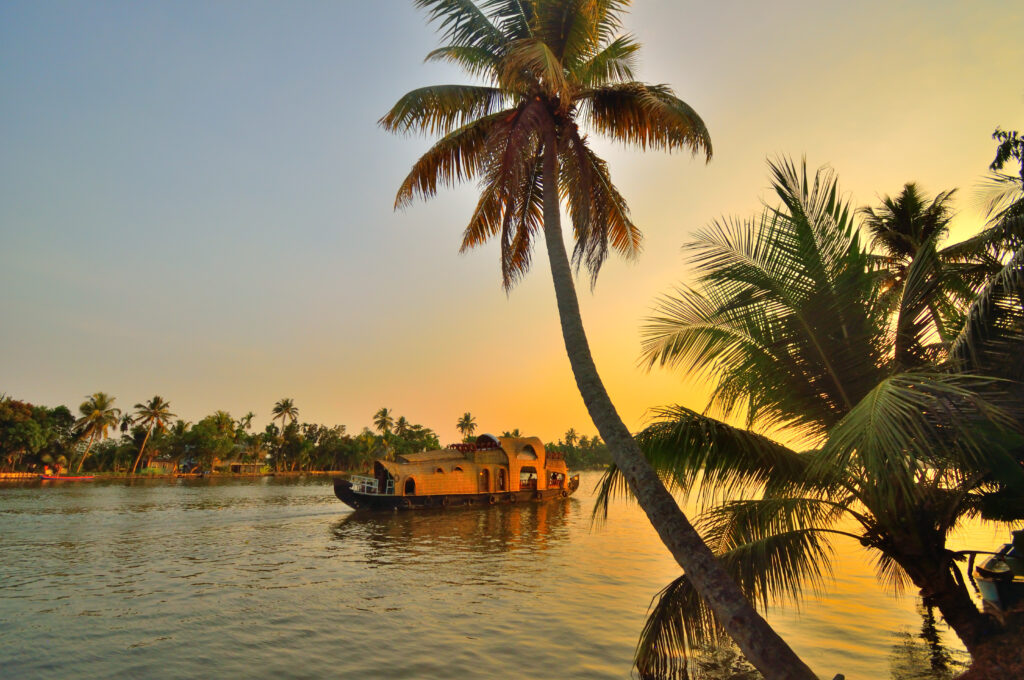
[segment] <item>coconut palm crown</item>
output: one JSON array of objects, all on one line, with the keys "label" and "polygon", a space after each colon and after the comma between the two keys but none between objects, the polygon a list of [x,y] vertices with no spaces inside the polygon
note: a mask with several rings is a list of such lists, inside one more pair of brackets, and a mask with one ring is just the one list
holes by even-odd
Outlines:
[{"label": "coconut palm crown", "polygon": [[141,445],[131,471],[134,474],[151,435],[154,430],[163,431],[176,415],[170,412],[170,404],[157,394],[149,402],[135,404],[136,414],[132,421],[147,428],[146,434]]},{"label": "coconut palm crown", "polygon": [[643,149],[686,150],[712,157],[711,139],[701,118],[667,86],[643,84],[633,78],[638,43],[629,35],[617,35],[626,2],[547,1],[470,3],[453,0],[416,0],[438,26],[446,44],[430,53],[426,60],[453,62],[486,84],[429,86],[409,92],[379,121],[386,130],[403,133],[416,132],[442,136],[415,164],[398,191],[395,206],[406,207],[415,197],[430,198],[440,186],[451,186],[466,180],[479,180],[480,198],[463,235],[462,252],[500,237],[503,285],[509,290],[530,267],[533,242],[543,224],[544,152],[557,159],[553,176],[572,221],[575,244],[573,260],[596,277],[610,247],[629,259],[640,251],[642,235],[630,218],[627,204],[612,182],[606,162],[594,153],[581,127]]},{"label": "coconut palm crown", "polygon": [[115,398],[103,392],[98,392],[91,395],[80,405],[79,410],[81,417],[76,420],[75,426],[84,436],[88,437],[87,447],[78,463],[77,470],[81,470],[85,460],[97,439],[105,439],[109,429],[117,426],[121,415],[121,410],[113,406]]},{"label": "coconut palm crown", "polygon": [[281,419],[281,435],[283,438],[284,434],[286,419],[295,424],[299,414],[298,408],[294,405],[294,400],[290,398],[283,398],[276,403],[272,410],[272,420]]}]

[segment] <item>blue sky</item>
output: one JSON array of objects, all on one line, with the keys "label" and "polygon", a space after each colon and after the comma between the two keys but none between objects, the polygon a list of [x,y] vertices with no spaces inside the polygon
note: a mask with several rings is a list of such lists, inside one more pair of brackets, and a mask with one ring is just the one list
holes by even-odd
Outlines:
[{"label": "blue sky", "polygon": [[[449,67],[421,63],[437,37],[411,2],[7,2],[0,5],[0,352],[0,392],[38,403],[75,405],[97,389],[113,393],[123,408],[159,393],[190,421],[220,408],[266,421],[274,400],[294,397],[302,419],[359,428],[383,405],[453,438],[456,418],[469,409],[485,431],[518,428],[551,439],[570,427],[592,433],[561,346],[545,259],[509,297],[502,291],[495,248],[458,256],[459,237],[475,198],[471,185],[394,214],[394,190],[429,139],[389,137],[375,123],[399,96],[415,86],[466,80]],[[720,216],[755,211],[768,186],[764,158],[782,153],[833,166],[858,206],[916,180],[929,192],[960,186],[958,229],[964,234],[979,223],[970,193],[992,158],[991,130],[1024,125],[1023,10],[1014,2],[920,2],[638,3],[625,22],[643,44],[640,78],[669,84],[705,118],[716,149],[712,164],[598,143],[648,240],[639,263],[610,262],[592,295],[581,285],[583,312],[599,366],[630,427],[642,425],[646,408],[675,401],[702,408],[704,390],[679,376],[638,371],[639,325],[656,297],[687,276],[679,248],[693,231]]]}]

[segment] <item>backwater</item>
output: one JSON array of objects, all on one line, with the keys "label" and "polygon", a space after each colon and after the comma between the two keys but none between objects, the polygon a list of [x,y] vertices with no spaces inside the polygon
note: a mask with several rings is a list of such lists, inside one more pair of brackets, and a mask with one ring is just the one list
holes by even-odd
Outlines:
[{"label": "backwater", "polygon": [[[600,473],[584,472],[580,490],[573,498],[545,503],[387,514],[354,514],[337,500],[326,477],[0,484],[0,674],[5,678],[478,678],[630,678],[633,652],[652,597],[680,573],[636,504],[616,500],[606,523],[592,525],[593,488]],[[859,545],[839,542],[828,596],[808,598],[800,609],[773,610],[768,619],[822,678],[842,672],[850,680],[947,678],[965,659],[960,646],[941,622],[931,627],[912,593],[896,597],[876,580],[869,556]],[[956,540],[980,549],[996,548],[1004,538],[981,524]]]}]

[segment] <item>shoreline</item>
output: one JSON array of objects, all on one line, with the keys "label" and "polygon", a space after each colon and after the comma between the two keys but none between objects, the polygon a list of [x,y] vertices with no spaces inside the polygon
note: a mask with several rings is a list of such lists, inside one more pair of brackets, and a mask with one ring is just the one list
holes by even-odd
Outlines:
[{"label": "shoreline", "polygon": [[[330,471],[287,471],[260,473],[241,473],[219,472],[205,473],[135,474],[102,472],[90,474],[96,481],[105,480],[151,480],[160,479],[169,480],[182,478],[187,479],[282,477],[317,476],[331,476],[352,474],[347,470],[332,470]],[[17,472],[0,473],[0,483],[11,482],[42,481],[39,473]]]}]

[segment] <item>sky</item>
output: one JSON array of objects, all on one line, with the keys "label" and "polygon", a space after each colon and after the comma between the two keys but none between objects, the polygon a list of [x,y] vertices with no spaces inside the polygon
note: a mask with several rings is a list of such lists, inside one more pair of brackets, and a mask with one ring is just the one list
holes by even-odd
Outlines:
[{"label": "sky", "polygon": [[[471,184],[395,213],[394,191],[431,139],[389,135],[376,122],[408,89],[468,80],[451,66],[422,63],[439,38],[410,0],[269,2],[254,0],[148,2],[5,0],[0,10],[0,394],[44,405],[76,406],[93,391],[109,392],[123,409],[159,393],[178,415],[193,422],[220,408],[265,424],[277,399],[294,398],[302,420],[361,430],[382,405],[437,431],[443,443],[457,439],[456,420],[469,410],[483,433],[511,429],[555,441],[569,428],[594,434],[565,356],[543,245],[527,278],[506,296],[494,243],[460,256],[457,248],[476,197]],[[657,298],[689,279],[682,244],[715,218],[753,215],[769,197],[766,159],[783,155],[834,168],[852,205],[870,205],[914,180],[930,194],[957,187],[955,236],[971,233],[983,219],[973,195],[994,154],[993,130],[1024,128],[1024,7],[1018,2],[877,1],[681,2],[636,2],[624,25],[642,44],[638,79],[667,84],[700,114],[711,133],[715,156],[709,164],[684,154],[645,153],[593,138],[646,239],[638,261],[608,260],[593,291],[580,280],[581,309],[597,365],[627,427],[643,428],[653,407],[676,403],[703,410],[707,391],[703,378],[639,367],[640,329]]]}]

